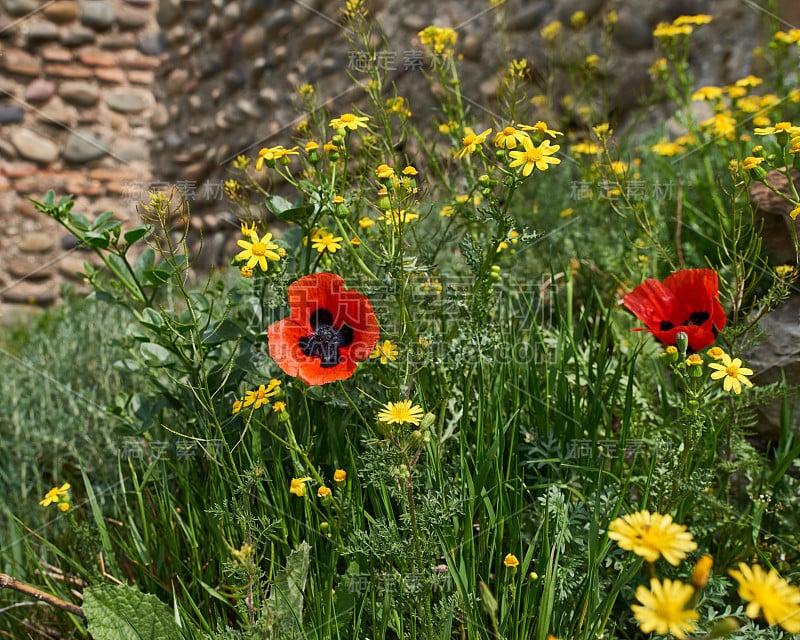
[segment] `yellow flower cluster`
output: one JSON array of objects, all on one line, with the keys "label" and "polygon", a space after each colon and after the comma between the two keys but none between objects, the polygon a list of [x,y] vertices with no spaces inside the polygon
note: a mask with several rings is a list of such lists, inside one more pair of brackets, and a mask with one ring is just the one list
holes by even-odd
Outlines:
[{"label": "yellow flower cluster", "polygon": [[[535,168],[541,171],[545,171],[552,165],[560,164],[561,160],[553,155],[560,150],[560,145],[551,145],[549,139],[544,139],[537,146],[535,139],[547,136],[554,138],[563,133],[550,129],[544,121],[539,121],[532,125],[520,124],[516,126],[509,125],[500,130],[495,134],[494,143],[496,147],[508,151],[508,155],[511,159],[508,166],[513,169],[521,168],[522,176],[528,178]],[[474,154],[480,150],[493,130],[489,128],[478,134],[470,127],[465,127],[461,150],[456,151],[456,157],[461,158]]]},{"label": "yellow flower cluster", "polygon": [[[271,402],[271,398],[281,395],[280,385],[282,384],[280,380],[275,379],[271,379],[267,385],[262,384],[256,390],[246,391],[243,399],[237,399],[234,403],[232,409],[232,413],[239,413],[241,409],[252,406],[255,410]],[[277,413],[285,409],[285,403],[281,402],[276,402],[273,408]]]},{"label": "yellow flower cluster", "polygon": [[450,28],[437,27],[432,25],[427,27],[418,33],[421,43],[432,51],[439,55],[448,56],[452,54],[458,37],[457,32]]},{"label": "yellow flower cluster", "polygon": [[50,489],[39,503],[41,506],[46,507],[54,503],[60,511],[65,512],[70,509],[69,493],[71,486],[69,483],[65,483],[60,487],[54,487]]}]

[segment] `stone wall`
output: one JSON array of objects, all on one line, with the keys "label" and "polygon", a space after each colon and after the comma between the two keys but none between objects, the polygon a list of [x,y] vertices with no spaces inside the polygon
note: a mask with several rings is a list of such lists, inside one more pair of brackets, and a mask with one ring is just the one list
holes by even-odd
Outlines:
[{"label": "stone wall", "polygon": [[4,227],[0,239],[0,288],[4,302],[47,304],[58,298],[61,277],[71,278],[86,256],[67,255],[71,247],[54,225],[36,213],[26,196],[40,199],[48,188],[76,195],[77,209],[92,216],[109,208],[125,219],[135,214],[135,204],[125,197],[129,181],[150,175],[151,119],[156,104],[153,92],[155,73],[162,61],[163,44],[151,0],[57,0],[43,3],[35,0],[4,0],[0,6],[0,219]]},{"label": "stone wall", "polygon": [[[77,194],[78,209],[90,215],[113,209],[122,219],[135,215],[135,204],[151,187],[172,183],[185,191],[198,224],[205,229],[209,263],[224,258],[231,210],[222,197],[222,183],[229,175],[230,162],[239,152],[254,155],[261,146],[290,145],[293,125],[303,117],[296,105],[297,88],[304,83],[314,83],[322,102],[334,113],[350,111],[365,98],[352,77],[365,62],[342,37],[339,22],[343,0],[0,0],[0,216],[5,230],[0,236],[0,297],[7,302],[50,303],[58,298],[58,282],[76,271],[86,256],[36,213],[23,196],[41,197],[47,189]],[[494,7],[486,0],[366,0],[387,35],[386,55],[376,62],[384,65],[420,124],[432,122],[435,103],[417,61],[423,50],[415,34],[429,24],[457,28],[463,92],[470,98],[476,126],[490,126],[499,75],[508,59],[524,57],[533,62],[535,72],[546,70],[564,83],[589,52],[601,57],[596,74],[604,88],[602,99],[620,123],[643,95],[655,94],[646,70],[659,55],[650,33],[657,23],[683,14],[710,13],[715,18],[692,43],[692,63],[699,85],[728,83],[753,71],[751,51],[761,40],[763,17],[756,4],[737,0],[511,0]],[[565,27],[551,48],[540,35],[541,27],[558,18]],[[580,110],[558,114],[578,130],[586,126]],[[618,19],[609,37],[602,37],[604,18],[613,9]],[[781,0],[787,21],[798,19],[796,1]],[[588,23],[578,29],[569,25],[572,14],[584,10]],[[669,117],[669,110],[654,108],[650,120]],[[529,87],[530,97],[542,91],[535,81]],[[543,110],[533,115],[549,120],[555,114]]]},{"label": "stone wall", "polygon": [[[303,117],[295,105],[298,86],[312,82],[321,100],[334,114],[364,104],[363,95],[351,75],[359,78],[358,65],[366,64],[340,34],[342,0],[244,0],[200,2],[193,0],[161,0],[158,16],[168,48],[167,60],[157,86],[159,100],[165,109],[167,124],[153,144],[154,172],[161,179],[198,187],[193,195],[197,211],[224,211],[225,205],[217,200],[231,160],[240,152],[255,154],[261,146],[290,145],[293,125]],[[384,66],[400,94],[408,98],[417,123],[431,122],[434,105],[424,74],[411,61],[423,52],[416,33],[431,23],[458,29],[463,91],[470,98],[476,123],[483,127],[498,110],[495,99],[499,76],[509,59],[526,57],[541,76],[549,69],[566,84],[567,73],[592,52],[601,56],[597,76],[606,93],[590,97],[605,103],[618,119],[636,107],[641,98],[654,92],[647,70],[658,56],[651,34],[656,23],[684,14],[712,13],[714,20],[693,43],[695,70],[699,84],[725,84],[752,72],[751,51],[759,41],[762,20],[759,12],[741,0],[511,0],[500,6],[491,6],[488,0],[366,0],[372,14],[381,23],[387,39],[386,56],[374,61]],[[548,46],[539,30],[555,19],[564,25],[555,47]],[[619,16],[610,38],[602,38],[604,17],[612,10]],[[578,10],[585,12],[588,22],[581,28],[570,27],[571,16]],[[576,108],[571,125],[587,127]],[[534,83],[528,88],[531,96],[543,90]],[[537,116],[548,120],[554,115],[543,110]]]}]

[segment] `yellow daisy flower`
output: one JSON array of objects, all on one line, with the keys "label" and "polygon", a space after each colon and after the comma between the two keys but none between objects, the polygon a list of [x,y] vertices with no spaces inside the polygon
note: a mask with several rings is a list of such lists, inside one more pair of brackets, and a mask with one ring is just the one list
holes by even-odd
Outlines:
[{"label": "yellow daisy flower", "polygon": [[731,359],[728,354],[723,354],[720,359],[723,363],[709,363],[709,367],[716,370],[711,375],[711,379],[718,380],[723,378],[723,388],[726,392],[732,390],[737,395],[741,393],[741,385],[743,384],[749,387],[753,386],[751,381],[746,377],[754,374],[753,370],[742,366],[742,362],[740,358]]}]

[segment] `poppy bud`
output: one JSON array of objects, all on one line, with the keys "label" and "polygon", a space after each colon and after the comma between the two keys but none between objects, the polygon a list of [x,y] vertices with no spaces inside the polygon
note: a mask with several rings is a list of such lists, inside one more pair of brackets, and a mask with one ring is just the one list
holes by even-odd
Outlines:
[{"label": "poppy bud", "polygon": [[678,332],[675,337],[676,346],[678,349],[679,353],[682,358],[685,358],[688,345],[688,334],[684,332]]}]

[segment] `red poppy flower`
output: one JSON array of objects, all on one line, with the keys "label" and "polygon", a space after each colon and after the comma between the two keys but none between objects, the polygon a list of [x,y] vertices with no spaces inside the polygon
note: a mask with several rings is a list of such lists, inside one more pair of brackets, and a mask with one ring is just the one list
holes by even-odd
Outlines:
[{"label": "red poppy flower", "polygon": [[367,359],[378,341],[380,330],[371,304],[367,298],[354,290],[345,289],[343,278],[333,273],[317,273],[300,278],[288,287],[288,297],[292,315],[271,325],[267,330],[270,355],[286,374],[299,378],[309,385],[319,385],[348,378],[355,372],[358,361]]},{"label": "red poppy flower", "polygon": [[662,282],[649,278],[625,296],[623,302],[625,307],[637,316],[647,327],[634,330],[651,332],[657,340],[666,345],[675,345],[677,332],[685,332],[688,336],[689,349],[699,351],[714,342],[718,331],[724,328],[726,320],[725,312],[718,299],[718,276],[714,271],[707,269],[681,270],[669,276]]}]

